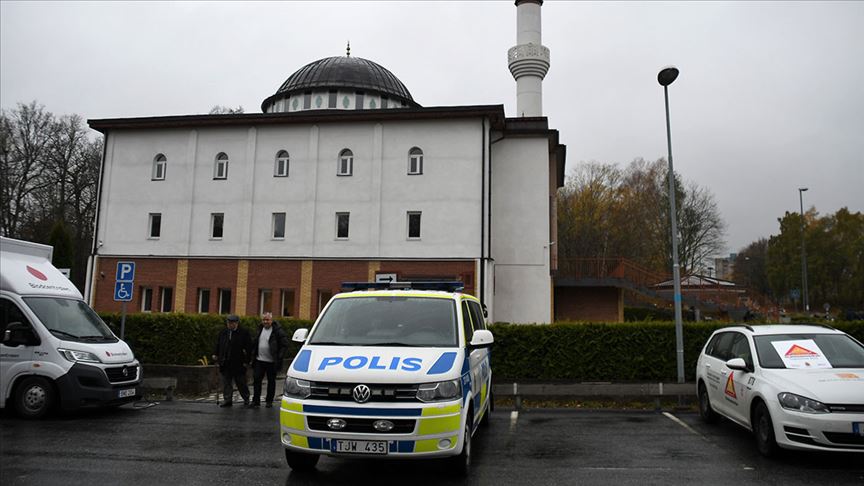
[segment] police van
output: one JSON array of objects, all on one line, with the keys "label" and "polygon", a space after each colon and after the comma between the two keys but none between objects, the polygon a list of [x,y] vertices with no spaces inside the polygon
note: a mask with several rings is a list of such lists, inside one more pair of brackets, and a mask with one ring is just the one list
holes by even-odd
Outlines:
[{"label": "police van", "polygon": [[88,406],[120,405],[140,398],[141,367],[127,344],[116,337],[104,322],[83,300],[79,291],[51,262],[53,250],[51,246],[0,237],[0,408],[12,407],[21,415],[28,418],[40,418],[59,405],[65,410]]},{"label": "police van", "polygon": [[280,412],[280,433],[288,465],[295,470],[313,470],[321,455],[387,458],[446,458],[455,473],[466,474],[471,462],[471,438],[481,424],[487,423],[493,406],[489,352],[494,337],[486,327],[484,310],[478,298],[462,293],[461,282],[431,283],[345,283],[342,288],[349,291],[334,295],[310,330],[298,328],[292,339],[303,344],[287,372]]}]

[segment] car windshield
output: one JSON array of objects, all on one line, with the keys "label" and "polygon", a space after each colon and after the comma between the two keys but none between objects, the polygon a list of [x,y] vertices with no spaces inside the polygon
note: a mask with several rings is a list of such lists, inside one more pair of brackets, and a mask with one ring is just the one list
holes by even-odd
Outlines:
[{"label": "car windshield", "polygon": [[52,334],[61,339],[68,341],[93,342],[117,342],[118,340],[108,327],[94,311],[82,301],[68,299],[47,297],[28,297],[23,300]]},{"label": "car windshield", "polygon": [[383,346],[457,347],[458,341],[455,308],[452,299],[418,297],[377,296],[373,297],[354,297],[334,299],[320,319],[310,340],[310,344],[364,346],[376,345]]},{"label": "car windshield", "polygon": [[847,335],[843,334],[779,334],[775,335],[769,335],[753,336],[760,364],[764,368],[783,369],[788,367],[778,352],[774,343],[787,342],[798,342],[812,340],[833,368],[864,368],[864,347]]}]

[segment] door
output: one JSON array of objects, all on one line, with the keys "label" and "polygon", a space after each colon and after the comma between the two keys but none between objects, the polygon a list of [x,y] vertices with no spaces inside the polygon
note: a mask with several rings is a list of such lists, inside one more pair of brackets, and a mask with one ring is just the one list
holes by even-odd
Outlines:
[{"label": "door", "polygon": [[724,396],[726,383],[728,378],[728,370],[725,365],[726,357],[730,352],[732,343],[736,333],[730,332],[724,332],[715,335],[707,347],[702,363],[703,368],[702,372],[705,379],[706,387],[710,401],[714,410],[725,415],[726,413]]},{"label": "door", "polygon": [[[484,385],[484,369],[488,375],[488,348],[472,348],[470,344],[474,331],[483,328],[484,322],[472,315],[468,299],[462,301],[461,307],[466,339],[466,354],[469,358],[470,388],[472,396],[474,418],[478,418],[485,405],[483,401],[485,392],[489,388]],[[473,425],[477,426],[477,419]]]},{"label": "door", "polygon": [[16,376],[29,371],[35,347],[39,345],[38,340],[29,344],[22,344],[12,345],[2,342],[7,330],[17,335],[22,334],[22,330],[29,329],[32,335],[36,336],[30,321],[15,302],[2,295],[0,299],[0,390],[2,394],[0,398],[0,404],[5,405],[11,391],[10,387]]},{"label": "door", "polygon": [[[752,396],[750,392],[755,379],[753,371],[735,370],[730,369],[723,364],[728,374],[724,391],[724,398],[729,417],[743,424],[749,424],[749,409]],[[731,343],[728,359],[740,358],[744,360],[749,370],[753,370],[753,363],[751,347],[747,337],[741,333],[735,333]]]}]

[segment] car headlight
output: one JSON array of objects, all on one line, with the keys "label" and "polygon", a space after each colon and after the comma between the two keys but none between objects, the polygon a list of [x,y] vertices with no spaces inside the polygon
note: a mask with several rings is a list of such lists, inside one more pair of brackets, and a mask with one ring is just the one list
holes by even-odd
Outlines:
[{"label": "car headlight", "polygon": [[78,362],[101,363],[101,360],[94,354],[90,352],[84,351],[66,349],[62,348],[58,348],[58,352],[66,359],[71,362]]},{"label": "car headlight", "polygon": [[808,413],[830,413],[830,409],[823,403],[815,400],[791,393],[785,392],[778,394],[778,399],[782,407],[786,409],[791,410]]},{"label": "car headlight", "polygon": [[430,383],[420,385],[416,396],[418,400],[425,402],[444,401],[457,399],[462,397],[461,383],[460,379]]},{"label": "car headlight", "polygon": [[287,397],[304,399],[309,397],[311,394],[310,382],[305,380],[296,379],[289,376],[285,380],[283,394]]}]

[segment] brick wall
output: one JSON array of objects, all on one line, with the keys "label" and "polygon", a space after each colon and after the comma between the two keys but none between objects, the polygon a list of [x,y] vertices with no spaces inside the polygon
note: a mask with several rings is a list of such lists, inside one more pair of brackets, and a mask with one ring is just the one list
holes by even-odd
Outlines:
[{"label": "brick wall", "polygon": [[[440,262],[436,261],[404,261],[316,260],[312,261],[248,259],[166,259],[126,257],[124,258],[99,258],[94,296],[94,306],[98,311],[120,312],[120,303],[113,301],[114,280],[117,260],[136,261],[135,294],[132,304],[126,307],[128,312],[140,312],[141,287],[153,287],[152,311],[159,312],[159,287],[171,287],[175,293],[173,302],[183,302],[182,308],[175,305],[174,312],[197,313],[199,289],[210,289],[209,313],[219,313],[219,289],[231,289],[231,312],[243,315],[258,315],[261,304],[261,289],[271,289],[271,301],[268,310],[278,317],[282,315],[282,290],[293,291],[292,317],[314,318],[318,315],[321,296],[333,295],[341,290],[341,284],[346,281],[368,281],[377,273],[394,273],[401,282],[416,279],[446,279],[461,280],[465,285],[465,292],[475,294],[475,261]],[[238,269],[245,265],[246,287],[237,292]],[[245,305],[238,309],[238,294],[245,292]],[[304,288],[303,267],[311,270],[311,279],[307,279]],[[178,281],[178,262],[187,262],[179,267],[181,277]],[[185,281],[185,295],[177,295],[184,290],[182,282]]]},{"label": "brick wall", "polygon": [[555,287],[555,321],[582,321],[623,322],[623,302],[621,289],[613,287]]}]

